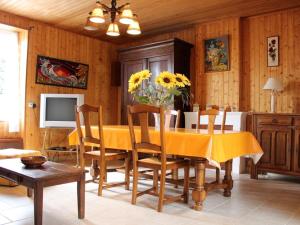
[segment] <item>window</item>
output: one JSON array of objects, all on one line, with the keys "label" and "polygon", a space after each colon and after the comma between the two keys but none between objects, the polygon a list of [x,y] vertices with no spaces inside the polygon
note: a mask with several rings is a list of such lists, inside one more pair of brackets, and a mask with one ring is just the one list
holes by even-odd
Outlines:
[{"label": "window", "polygon": [[9,130],[15,132],[19,131],[19,127],[20,123],[23,118],[24,110],[24,100],[25,96],[24,92],[25,88],[25,79],[26,73],[24,73],[26,66],[27,44],[27,31],[22,30],[17,28],[9,27],[11,26],[0,25],[0,106],[0,121],[5,121],[9,123]]}]

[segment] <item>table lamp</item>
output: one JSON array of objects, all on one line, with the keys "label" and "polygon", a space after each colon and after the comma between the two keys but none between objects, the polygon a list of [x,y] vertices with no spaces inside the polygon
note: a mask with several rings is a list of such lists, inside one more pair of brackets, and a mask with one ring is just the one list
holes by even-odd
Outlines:
[{"label": "table lamp", "polygon": [[276,99],[278,92],[283,90],[283,86],[280,80],[270,77],[272,78],[269,78],[263,88],[263,90],[271,90],[271,113],[275,113],[276,109]]}]

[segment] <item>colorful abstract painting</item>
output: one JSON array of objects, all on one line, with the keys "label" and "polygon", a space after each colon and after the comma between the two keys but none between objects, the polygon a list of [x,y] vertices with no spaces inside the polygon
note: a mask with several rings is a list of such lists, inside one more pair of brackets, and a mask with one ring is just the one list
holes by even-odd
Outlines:
[{"label": "colorful abstract painting", "polygon": [[205,72],[215,72],[228,71],[229,69],[229,57],[228,36],[221,36],[223,37],[214,38],[205,40]]},{"label": "colorful abstract painting", "polygon": [[85,64],[68,61],[52,58],[44,56],[37,56],[37,60],[36,83],[41,84],[60,86],[85,89],[87,88],[89,66]]}]

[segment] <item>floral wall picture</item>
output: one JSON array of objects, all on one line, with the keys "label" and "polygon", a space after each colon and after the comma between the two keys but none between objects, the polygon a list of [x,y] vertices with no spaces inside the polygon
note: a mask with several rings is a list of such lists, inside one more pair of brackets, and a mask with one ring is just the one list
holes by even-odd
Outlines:
[{"label": "floral wall picture", "polygon": [[60,86],[67,87],[85,89],[87,88],[89,65],[85,64],[74,62],[42,56],[38,56],[37,58],[36,79],[36,83],[40,84]]},{"label": "floral wall picture", "polygon": [[228,43],[229,35],[205,40],[205,72],[215,72],[228,71],[229,69],[229,47]]},{"label": "floral wall picture", "polygon": [[267,41],[268,47],[268,67],[280,66],[279,65],[279,36],[275,36],[271,37],[268,37]]}]

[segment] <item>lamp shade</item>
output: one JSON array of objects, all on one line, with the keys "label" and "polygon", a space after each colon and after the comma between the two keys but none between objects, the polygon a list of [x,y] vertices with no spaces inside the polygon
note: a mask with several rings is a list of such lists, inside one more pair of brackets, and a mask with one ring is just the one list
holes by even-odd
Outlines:
[{"label": "lamp shade", "polygon": [[281,91],[283,90],[283,86],[280,80],[270,77],[272,78],[269,78],[263,88],[264,90],[268,90]]},{"label": "lamp shade", "polygon": [[120,34],[118,26],[116,23],[110,23],[110,24],[106,33],[107,35],[112,36],[119,36]]},{"label": "lamp shade", "polygon": [[119,22],[123,24],[130,24],[134,22],[133,18],[133,14],[130,8],[129,7],[128,5],[122,12],[120,17]]},{"label": "lamp shade", "polygon": [[134,20],[129,26],[127,30],[127,33],[131,35],[140,35],[141,33],[141,31],[139,23],[137,20]]},{"label": "lamp shade", "polygon": [[94,23],[104,23],[105,21],[103,11],[101,7],[99,6],[100,7],[96,7],[92,12],[89,18],[90,21]]},{"label": "lamp shade", "polygon": [[93,31],[98,30],[98,25],[97,24],[90,21],[88,17],[85,25],[84,28],[86,30]]}]

